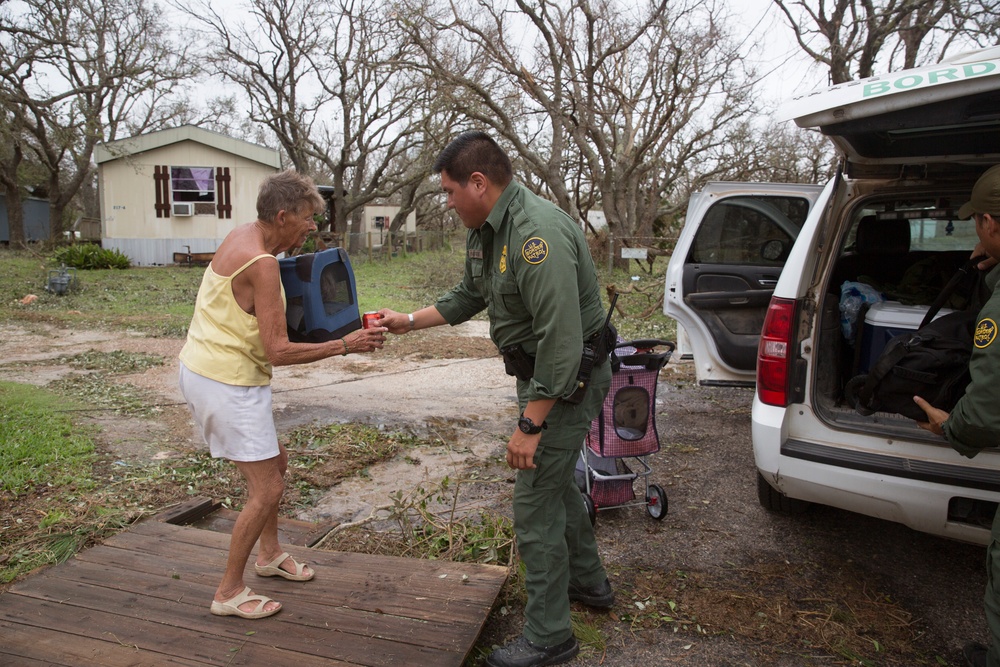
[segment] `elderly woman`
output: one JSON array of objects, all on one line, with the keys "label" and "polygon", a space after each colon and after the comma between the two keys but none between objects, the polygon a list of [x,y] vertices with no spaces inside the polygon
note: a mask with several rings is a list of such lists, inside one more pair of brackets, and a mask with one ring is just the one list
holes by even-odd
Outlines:
[{"label": "elderly woman", "polygon": [[278,507],[283,493],[288,454],[278,441],[272,414],[270,382],[273,366],[308,363],[337,355],[372,351],[383,346],[385,328],[358,329],[340,339],[319,343],[292,343],[287,336],[284,295],[276,255],[301,245],[310,231],[316,229],[312,214],[322,210],[325,203],[310,179],[290,170],[266,178],[259,188],[256,221],[234,228],[220,245],[202,280],[186,343],[180,354],[180,388],[213,456],[232,460],[246,481],[248,498],[233,528],[226,569],[211,606],[211,613],[254,619],[273,615],[282,608],[278,601],[256,594],[243,582],[243,573],[255,541],[259,543],[254,571],[260,576],[278,576],[298,582],[313,579],[314,571],[308,566],[297,562],[279,547],[277,532]]}]

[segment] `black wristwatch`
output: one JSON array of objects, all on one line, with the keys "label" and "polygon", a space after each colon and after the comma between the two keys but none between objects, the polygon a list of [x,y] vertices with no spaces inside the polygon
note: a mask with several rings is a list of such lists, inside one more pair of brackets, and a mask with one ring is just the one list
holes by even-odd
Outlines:
[{"label": "black wristwatch", "polygon": [[544,420],[541,425],[537,425],[529,418],[522,415],[518,421],[518,427],[523,433],[531,435],[537,434],[547,427],[547,424]]}]

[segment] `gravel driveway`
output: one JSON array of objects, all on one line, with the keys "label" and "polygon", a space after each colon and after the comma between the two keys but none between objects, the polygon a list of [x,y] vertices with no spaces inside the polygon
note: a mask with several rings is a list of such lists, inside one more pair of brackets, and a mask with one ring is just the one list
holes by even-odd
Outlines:
[{"label": "gravel driveway", "polygon": [[653,480],[666,488],[670,501],[668,517],[661,523],[653,522],[642,509],[621,509],[598,516],[598,535],[607,560],[622,582],[616,613],[643,616],[636,602],[648,607],[647,594],[661,611],[668,611],[671,599],[683,624],[666,622],[634,632],[622,623],[611,624],[607,654],[578,661],[582,665],[798,666],[818,665],[964,665],[960,649],[966,640],[988,641],[982,607],[985,578],[985,548],[924,535],[897,524],[825,507],[814,507],[799,516],[770,514],[758,505],[750,433],[751,389],[702,388],[694,384],[691,366],[670,363],[660,375],[657,415],[663,450],[653,458]]}]

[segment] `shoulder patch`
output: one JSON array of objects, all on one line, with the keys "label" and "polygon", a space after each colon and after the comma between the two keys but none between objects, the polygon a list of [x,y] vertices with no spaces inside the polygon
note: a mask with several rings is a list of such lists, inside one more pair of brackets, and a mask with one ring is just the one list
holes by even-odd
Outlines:
[{"label": "shoulder patch", "polygon": [[974,341],[975,347],[980,349],[988,347],[997,338],[997,324],[993,319],[987,318],[983,318],[977,325],[974,334]]},{"label": "shoulder patch", "polygon": [[521,254],[525,261],[530,264],[535,265],[542,263],[547,258],[548,250],[548,244],[541,237],[532,237],[525,241],[522,247]]}]

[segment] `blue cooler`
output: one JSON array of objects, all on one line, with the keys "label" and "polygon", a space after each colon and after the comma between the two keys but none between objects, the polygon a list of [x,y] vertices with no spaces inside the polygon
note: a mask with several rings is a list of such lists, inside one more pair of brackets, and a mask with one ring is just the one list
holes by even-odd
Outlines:
[{"label": "blue cooler", "polygon": [[347,253],[344,249],[337,247],[314,253],[288,257],[279,260],[281,278],[287,299],[286,317],[289,339],[295,342],[322,342],[339,338],[352,331],[362,327],[357,300],[355,279]]},{"label": "blue cooler", "polygon": [[[859,354],[858,373],[865,373],[878,358],[887,343],[895,336],[918,329],[921,322],[929,307],[922,305],[907,305],[894,301],[883,301],[871,305],[866,314],[859,341]],[[934,319],[954,311],[943,307],[936,315]]]}]

